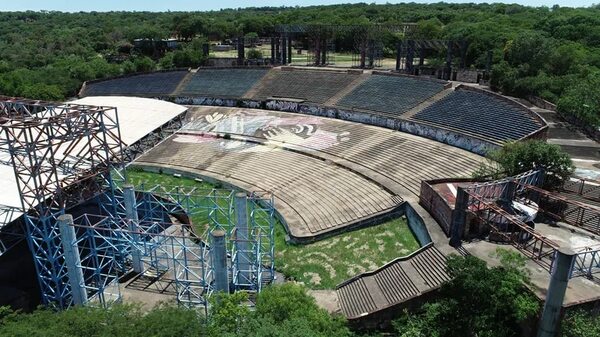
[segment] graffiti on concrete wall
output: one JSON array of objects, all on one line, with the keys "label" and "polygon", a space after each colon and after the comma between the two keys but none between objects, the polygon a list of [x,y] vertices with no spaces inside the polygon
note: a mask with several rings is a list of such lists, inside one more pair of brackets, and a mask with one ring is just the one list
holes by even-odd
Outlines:
[{"label": "graffiti on concrete wall", "polygon": [[174,99],[174,103],[178,104],[189,105],[200,105],[217,106],[236,107],[237,99],[228,99],[205,97],[190,97],[180,96],[175,98]]},{"label": "graffiti on concrete wall", "polygon": [[[339,132],[327,130],[324,119],[306,115],[286,115],[258,110],[244,110],[240,109],[229,113],[216,112],[202,116],[190,121],[183,127],[182,131],[192,133],[202,132],[203,136],[183,137],[175,140],[183,142],[203,142],[214,139],[214,134],[232,134],[246,136],[261,139],[265,145],[279,145],[283,143],[301,147],[311,150],[323,150],[343,142],[348,141],[350,136],[349,132]],[[241,148],[239,144],[235,145],[235,141],[227,140],[225,148],[229,149],[236,148]],[[243,150],[249,150],[248,146],[244,146]]]}]

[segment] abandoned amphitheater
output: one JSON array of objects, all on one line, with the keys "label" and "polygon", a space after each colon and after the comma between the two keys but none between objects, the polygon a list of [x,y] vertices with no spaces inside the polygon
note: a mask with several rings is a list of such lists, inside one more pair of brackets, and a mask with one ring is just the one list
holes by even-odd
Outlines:
[{"label": "abandoned amphitheater", "polygon": [[[287,246],[306,247],[399,218],[404,218],[419,248],[408,253],[399,250],[394,258],[349,276],[331,289],[313,290],[319,304],[331,311],[342,313],[353,324],[376,326],[406,308],[429,299],[449,276],[444,268],[448,254],[472,254],[492,264],[497,263],[492,253],[499,247],[519,251],[528,258],[532,291],[544,301],[559,252],[569,249],[575,261],[569,268],[569,280],[563,308],[600,300],[600,284],[595,276],[600,269],[600,189],[594,181],[573,178],[559,194],[540,189],[544,173],[538,170],[495,182],[472,179],[486,152],[510,141],[556,138],[564,133],[554,111],[492,92],[478,85],[380,71],[282,66],[266,68],[206,68],[144,73],[85,83],[76,100],[60,104],[1,97],[0,176],[2,180],[0,238],[0,291],[11,305],[28,309],[42,303],[63,307],[91,302],[106,306],[113,301],[130,300],[152,303],[172,297],[184,305],[207,306],[207,298],[216,291],[259,291],[266,283],[287,281],[276,260],[280,253],[274,236],[279,224],[283,225]],[[127,176],[140,173],[167,178],[170,184],[141,183]],[[519,205],[535,214],[525,219],[500,207],[500,201]],[[575,159],[581,154],[562,140]]]}]

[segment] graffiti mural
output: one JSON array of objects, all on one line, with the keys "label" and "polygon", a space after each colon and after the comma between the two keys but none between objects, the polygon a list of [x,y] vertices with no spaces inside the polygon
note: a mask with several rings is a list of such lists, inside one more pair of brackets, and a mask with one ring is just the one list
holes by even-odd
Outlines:
[{"label": "graffiti mural", "polygon": [[[239,135],[262,139],[265,145],[279,145],[283,143],[298,146],[317,151],[326,149],[349,140],[350,136],[349,132],[338,132],[326,130],[325,119],[306,115],[297,115],[285,116],[258,110],[247,111],[241,110],[231,113],[216,112],[198,117],[192,120],[182,128],[183,134],[187,131],[204,133],[200,135],[180,135],[174,140],[180,142],[202,142],[213,141],[218,133]],[[222,140],[221,146],[227,150],[261,151],[265,149],[272,150],[272,148],[246,142],[233,140]]]}]

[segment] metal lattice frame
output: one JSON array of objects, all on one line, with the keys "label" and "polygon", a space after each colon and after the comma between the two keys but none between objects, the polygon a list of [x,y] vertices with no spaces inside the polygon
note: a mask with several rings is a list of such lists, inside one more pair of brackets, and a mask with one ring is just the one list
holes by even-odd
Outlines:
[{"label": "metal lattice frame", "polygon": [[[239,259],[243,257],[236,248],[241,238],[237,236],[234,218],[235,192],[230,190],[210,190],[192,187],[153,186],[147,187],[142,185],[136,196],[136,206],[139,216],[137,220],[108,216],[84,215],[74,220],[78,238],[69,244],[79,251],[81,262],[79,266],[83,271],[85,289],[89,303],[97,303],[105,307],[120,298],[117,279],[121,272],[118,256],[124,254],[140,256],[144,266],[145,274],[156,272],[156,277],[169,276],[176,288],[178,303],[187,306],[208,306],[208,299],[214,291],[214,270],[211,262],[209,233],[215,230],[224,230],[226,234],[226,247],[231,260],[229,272],[232,276],[233,290],[261,291],[262,285],[272,282],[274,278],[274,233],[275,215],[272,193],[252,193],[245,203],[244,211],[248,214],[250,234],[248,238],[251,248],[248,257],[251,263],[250,278],[243,280],[236,277],[240,263]],[[207,219],[207,224],[196,223],[195,230],[192,226],[170,222],[171,217],[185,216],[184,220]],[[135,231],[131,230],[132,220],[136,223]],[[123,247],[128,247],[127,251],[123,252]]]},{"label": "metal lattice frame", "polygon": [[[139,190],[144,192],[139,196],[140,201],[138,207],[141,216],[140,223],[158,221],[165,221],[169,215],[182,215],[192,224],[191,229],[198,238],[208,243],[209,233],[214,230],[223,230],[226,234],[226,248],[231,257],[231,264],[230,269],[234,289],[242,289],[256,291],[260,291],[262,285],[272,282],[274,278],[274,239],[275,213],[273,195],[269,192],[253,192],[247,199],[245,210],[247,214],[249,231],[248,237],[241,237],[236,231],[235,191],[219,189],[205,189],[193,187],[170,186],[158,185],[150,187],[140,185]],[[240,254],[239,249],[239,243],[243,240],[248,241],[248,249]],[[253,276],[250,279],[237,278],[244,271]],[[240,270],[241,265],[250,265],[250,269]],[[197,219],[206,219],[207,223],[197,223]]]},{"label": "metal lattice frame", "polygon": [[40,286],[43,303],[61,308],[71,305],[71,289],[66,281],[67,273],[56,220],[67,208],[94,197],[98,198],[101,210],[106,213],[119,214],[121,203],[117,199],[117,186],[113,178],[122,166],[120,156],[122,149],[117,113],[115,108],[52,103],[8,98],[2,97],[0,101],[0,116],[3,130],[0,145],[1,150],[9,152],[19,191],[27,229],[28,243],[33,256]]}]

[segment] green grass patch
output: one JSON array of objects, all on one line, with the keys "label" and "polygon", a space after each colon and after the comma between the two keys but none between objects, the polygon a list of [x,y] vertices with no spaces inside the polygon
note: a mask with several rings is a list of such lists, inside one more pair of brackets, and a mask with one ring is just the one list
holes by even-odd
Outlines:
[{"label": "green grass patch", "polygon": [[345,233],[307,245],[287,245],[284,239],[285,231],[280,225],[276,229],[276,268],[288,277],[292,278],[313,289],[332,289],[341,282],[362,272],[373,270],[396,258],[410,254],[419,248],[419,244],[409,228],[404,218],[397,218],[379,225]]},{"label": "green grass patch", "polygon": [[[290,245],[285,242],[286,233],[282,224],[277,221],[275,231],[275,268],[286,276],[304,284],[308,287],[314,289],[332,289],[341,282],[360,273],[375,269],[396,258],[410,254],[419,248],[419,244],[409,228],[404,218],[397,218],[379,225],[345,233],[307,245]],[[205,182],[199,182],[192,179],[175,177],[171,175],[146,172],[134,169],[128,171],[128,181],[135,186],[140,186],[143,182],[146,186],[161,185],[196,187],[204,188],[208,190],[218,186]],[[208,212],[199,211],[191,217],[198,233],[203,233],[208,223]],[[222,207],[228,206],[224,203]]]}]

